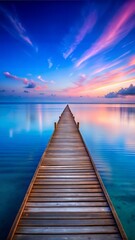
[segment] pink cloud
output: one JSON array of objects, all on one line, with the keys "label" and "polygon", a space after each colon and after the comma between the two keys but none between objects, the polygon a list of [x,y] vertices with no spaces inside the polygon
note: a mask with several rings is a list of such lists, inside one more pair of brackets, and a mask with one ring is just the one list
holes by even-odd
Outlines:
[{"label": "pink cloud", "polygon": [[87,75],[83,74],[80,74],[79,78],[74,82],[74,86],[73,87],[69,87],[65,89],[64,89],[60,92],[63,93],[64,91],[64,95],[68,96],[72,95],[70,96],[78,96],[80,94],[81,90],[82,89],[83,89],[85,85],[85,81],[87,80]]},{"label": "pink cloud", "polygon": [[9,12],[9,11],[2,7],[0,7],[0,10],[8,20],[8,22],[3,24],[2,23],[1,21],[1,26],[9,33],[16,38],[18,38],[18,35],[20,39],[21,39],[26,43],[32,47],[36,49],[36,48],[33,44],[30,38],[27,34],[26,30],[22,25],[22,24],[17,17],[18,16],[12,16],[14,15]]},{"label": "pink cloud", "polygon": [[37,85],[35,89],[37,91],[43,91],[47,89],[47,86],[45,85],[43,86]]},{"label": "pink cloud", "polygon": [[95,69],[97,69],[93,72],[94,74],[99,73],[103,71],[118,65],[124,60],[128,58],[125,57],[130,53],[130,51],[126,51],[126,52],[120,55],[116,58],[112,60],[112,61],[107,64],[103,62],[102,63],[100,67],[98,66],[100,65],[95,66]]},{"label": "pink cloud", "polygon": [[84,74],[82,74],[78,77],[80,78],[75,82],[74,82],[76,86],[77,84],[78,87],[83,85],[85,82],[87,78],[88,77]]},{"label": "pink cloud", "polygon": [[23,82],[25,85],[29,83],[29,80],[26,78],[21,78],[19,79],[19,78],[17,79],[23,81]]},{"label": "pink cloud", "polygon": [[116,62],[107,64],[102,67],[98,68],[94,71],[94,74],[96,74],[108,69],[113,67],[119,64],[120,62],[121,64],[121,60],[117,61]]},{"label": "pink cloud", "polygon": [[22,25],[20,21],[19,23],[19,20],[15,17],[14,17],[8,13],[6,15],[9,19],[13,26],[16,30],[21,38],[27,43],[32,46],[33,46],[32,42],[28,36],[26,34],[26,30]]},{"label": "pink cloud", "polygon": [[134,21],[129,21],[133,16],[135,13],[135,3],[134,1],[130,1],[126,3],[125,3],[115,16],[113,18],[111,22],[110,22],[105,30],[101,36],[90,49],[87,50],[82,57],[78,60],[76,65],[77,67],[81,65],[83,62],[102,51],[107,48],[112,46],[117,43],[127,35],[131,30],[135,26]]},{"label": "pink cloud", "polygon": [[63,55],[65,59],[74,51],[83,39],[85,38],[86,34],[87,34],[92,30],[96,23],[97,19],[97,15],[95,11],[91,13],[90,13],[87,18],[86,18],[84,23],[83,25],[76,36],[75,35],[75,39],[74,41],[68,50]]},{"label": "pink cloud", "polygon": [[29,37],[27,36],[20,35],[21,38],[30,45],[33,46],[33,44]]},{"label": "pink cloud", "polygon": [[28,78],[23,78],[13,75],[12,74],[8,72],[5,72],[3,73],[6,78],[8,78],[19,81],[23,82],[23,84],[27,85],[26,88],[35,88],[36,87],[36,83],[32,80],[26,79]]},{"label": "pink cloud", "polygon": [[10,78],[16,80],[21,81],[25,84],[28,84],[29,80],[26,78],[21,78],[17,76],[13,75],[12,74],[8,72],[7,72],[2,73],[6,76],[4,77]]},{"label": "pink cloud", "polygon": [[126,71],[126,72],[128,75],[131,74],[135,74],[135,67],[133,67],[133,68]]},{"label": "pink cloud", "polygon": [[132,56],[129,63],[129,66],[131,66],[135,65],[135,56]]},{"label": "pink cloud", "polygon": [[135,68],[133,69],[128,70],[124,65],[123,67],[112,70],[102,74],[99,76],[95,76],[92,78],[86,81],[82,81],[81,83],[80,79],[75,82],[76,86],[74,86],[64,89],[63,91],[66,96],[92,96],[97,97],[98,95],[101,96],[106,92],[106,89],[113,88],[115,89],[123,84],[126,84],[130,82],[132,83],[133,81],[135,84],[135,79],[133,76],[132,79],[129,75],[134,73],[135,75]]}]

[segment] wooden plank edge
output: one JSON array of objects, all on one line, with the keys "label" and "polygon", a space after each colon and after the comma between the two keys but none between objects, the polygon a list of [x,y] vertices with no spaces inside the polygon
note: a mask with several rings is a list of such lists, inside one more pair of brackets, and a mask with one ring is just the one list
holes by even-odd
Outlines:
[{"label": "wooden plank edge", "polygon": [[[57,129],[58,128],[54,129],[53,133],[45,150],[43,153],[41,158],[36,169],[31,181],[29,185],[25,195],[22,203],[16,216],[14,221],[12,225],[9,233],[7,237],[7,240],[12,240],[16,231],[17,227],[21,217],[27,201],[29,197],[30,193],[34,183],[40,167],[42,163],[43,162],[48,149],[55,134],[57,130]],[[61,115],[62,116],[66,109],[68,105],[67,105],[63,111]],[[58,121],[58,123],[60,122],[61,118],[61,116]]]},{"label": "wooden plank edge", "polygon": [[[110,208],[115,221],[116,221],[116,223],[120,233],[123,240],[128,240],[127,236],[122,225],[118,216],[112,202],[106,189],[102,180],[98,171],[96,167],[93,159],[88,149],[84,140],[80,131],[77,127],[77,124],[76,127],[78,131],[84,145],[90,159],[93,167],[94,169],[100,184],[103,191],[105,195],[107,201]],[[68,107],[70,112],[71,112],[71,113],[73,117],[73,114],[70,109],[69,105]],[[74,117],[73,118],[73,119],[76,124]]]}]

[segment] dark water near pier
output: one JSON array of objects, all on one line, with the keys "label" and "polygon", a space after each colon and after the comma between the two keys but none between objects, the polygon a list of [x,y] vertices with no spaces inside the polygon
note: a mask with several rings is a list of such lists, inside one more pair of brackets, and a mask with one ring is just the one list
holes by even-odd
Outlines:
[{"label": "dark water near pier", "polygon": [[[135,104],[107,104],[71,104],[70,106],[75,116],[76,121],[80,121],[80,129],[101,176],[111,198],[129,239],[134,240],[135,238]],[[58,120],[58,118],[65,106],[65,104],[0,104],[0,239],[4,240],[12,224],[14,218],[20,206],[30,181],[42,154],[53,132],[54,126],[54,122]]]}]

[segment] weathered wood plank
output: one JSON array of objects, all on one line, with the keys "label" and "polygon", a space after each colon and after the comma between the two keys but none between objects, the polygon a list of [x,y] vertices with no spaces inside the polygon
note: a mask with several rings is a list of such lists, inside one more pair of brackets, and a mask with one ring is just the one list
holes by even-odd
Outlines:
[{"label": "weathered wood plank", "polygon": [[35,194],[38,196],[33,196],[33,194],[31,194],[29,198],[29,202],[100,202],[100,203],[104,201],[105,201],[105,197],[83,197],[85,196],[79,197],[59,197],[61,196],[57,197],[56,196],[50,197],[45,196],[47,195],[42,195],[38,193],[39,194]]},{"label": "weathered wood plank", "polygon": [[[71,185],[69,184],[73,185],[71,184],[76,185],[88,185],[92,182],[88,181],[82,180],[80,182],[73,180],[75,181],[68,181],[70,180],[65,181],[67,180],[63,181],[48,181],[41,179],[43,180],[40,180],[36,179],[35,184],[39,185],[39,184],[43,185],[41,184],[46,185],[58,185],[56,186],[61,185]],[[95,178],[91,178],[92,181],[93,179],[93,181],[97,179]]]},{"label": "weathered wood plank", "polygon": [[[102,193],[102,189],[92,188],[91,185],[87,185],[87,189],[85,185],[85,190],[83,187],[84,185],[78,185],[80,186],[72,185],[71,188],[66,189],[66,186],[64,185],[54,186],[56,185],[37,185],[36,187],[36,184],[34,189],[40,189],[40,191],[48,193],[67,193],[65,192],[70,193],[92,193],[90,194],[97,193],[95,194],[100,193]],[[40,188],[41,187],[43,188]]]},{"label": "weathered wood plank", "polygon": [[70,202],[60,202],[62,201],[56,202],[37,202],[33,201],[35,202],[28,201],[26,205],[26,207],[44,208],[45,207],[68,207],[66,208],[73,207],[81,207],[79,208],[84,207],[101,207],[108,206],[108,205],[106,201],[102,202],[77,202],[79,201],[73,202],[74,201]]},{"label": "weathered wood plank", "polygon": [[77,234],[75,233],[79,234],[80,232],[80,234],[85,233],[83,234],[98,233],[117,233],[118,231],[117,227],[113,226],[88,226],[70,227],[65,226],[63,227],[40,227],[35,227],[18,226],[16,233],[25,234],[34,234],[32,233],[39,234]]},{"label": "weathered wood plank", "polygon": [[37,179],[41,179],[45,180],[43,179],[49,180],[47,179],[51,180],[55,179],[64,180],[68,179],[67,180],[72,179],[76,180],[77,178],[77,180],[79,179],[83,180],[82,179],[88,180],[86,179],[90,179],[96,176],[95,175],[94,173],[91,173],[91,175],[80,175],[82,174],[78,175],[72,175],[74,174],[70,175],[65,175],[67,174],[63,175],[58,174],[60,175],[48,175],[39,173],[37,176]]},{"label": "weathered wood plank", "polygon": [[95,212],[110,212],[110,208],[108,207],[48,207],[50,208],[46,207],[25,207],[24,211],[25,213],[28,212],[28,213],[31,212],[39,212],[37,213],[44,212],[90,212],[88,213]]},{"label": "weathered wood plank", "polygon": [[84,173],[89,174],[94,172],[94,170],[92,169],[87,170],[89,169],[79,169],[81,170],[77,169],[65,169],[67,168],[63,169],[49,169],[48,167],[48,169],[44,166],[40,167],[39,170],[38,174],[40,173],[44,173],[49,175],[50,174],[54,174],[54,173],[58,174],[63,173],[63,174],[67,173],[71,174],[70,173],[76,174],[74,175],[79,174],[86,174]]},{"label": "weathered wood plank", "polygon": [[34,189],[31,191],[30,198],[31,196],[34,197],[41,197],[39,196],[46,197],[56,197],[54,198],[59,197],[87,197],[91,198],[90,197],[93,199],[94,198],[98,199],[99,197],[103,197],[104,199],[104,194],[102,192],[98,193],[84,192],[80,193],[76,192],[71,193],[73,192],[58,192],[58,190],[55,194],[52,192],[50,193],[46,192],[43,188],[43,190],[38,189]]},{"label": "weathered wood plank", "polygon": [[32,212],[26,213],[23,212],[22,215],[22,220],[23,218],[28,219],[52,219],[50,220],[57,219],[58,220],[65,219],[63,220],[72,219],[70,220],[75,219],[75,220],[80,219],[110,219],[110,218],[113,219],[112,217],[112,213],[110,212],[95,212],[90,214],[86,212],[85,213],[83,212],[54,212],[56,213],[52,212],[46,213],[41,212],[41,213],[36,212]]},{"label": "weathered wood plank", "polygon": [[65,235],[43,235],[37,234],[39,235],[34,235],[28,234],[30,235],[15,234],[14,238],[12,239],[15,240],[119,240],[121,239],[120,235],[116,233],[117,234],[110,234],[112,233],[106,234],[94,234],[90,233],[92,234],[78,234],[80,235],[75,234],[71,235],[73,234],[68,235],[64,234]]},{"label": "weathered wood plank", "polygon": [[19,225],[26,226],[113,226],[115,225],[115,221],[114,220],[109,218],[110,219],[83,219],[79,220],[77,219],[73,220],[69,219],[61,219],[63,220],[55,219],[48,220],[42,219],[32,219],[26,218],[28,219],[21,219]]}]

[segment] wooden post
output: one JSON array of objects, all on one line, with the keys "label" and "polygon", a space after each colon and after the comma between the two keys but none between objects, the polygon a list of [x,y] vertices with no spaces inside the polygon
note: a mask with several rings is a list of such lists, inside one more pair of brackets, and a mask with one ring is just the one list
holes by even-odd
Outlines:
[{"label": "wooden post", "polygon": [[77,122],[77,127],[79,130],[79,122]]},{"label": "wooden post", "polygon": [[55,131],[57,127],[57,123],[55,122],[54,122],[54,127]]}]

